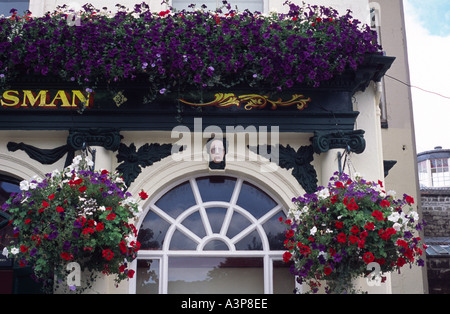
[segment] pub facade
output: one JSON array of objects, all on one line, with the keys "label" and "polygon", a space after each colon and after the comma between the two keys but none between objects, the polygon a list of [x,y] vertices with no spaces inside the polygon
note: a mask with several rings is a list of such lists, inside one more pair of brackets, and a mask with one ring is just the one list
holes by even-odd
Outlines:
[{"label": "pub facade", "polygon": [[[322,79],[299,79],[298,72],[287,67],[277,72],[274,64],[282,65],[287,59],[272,64],[268,75],[262,60],[251,77],[246,66],[239,67],[240,58],[222,67],[229,53],[227,43],[222,44],[223,54],[196,68],[200,77],[167,66],[168,60],[178,58],[193,70],[197,60],[189,47],[194,47],[198,38],[192,35],[184,53],[171,54],[137,41],[133,49],[149,49],[148,60],[131,65],[142,69],[122,78],[114,75],[118,63],[91,65],[91,69],[111,73],[110,81],[99,75],[94,83],[84,71],[66,62],[65,77],[43,69],[44,64],[23,58],[14,76],[5,75],[0,106],[0,159],[1,201],[5,202],[10,192],[17,192],[21,181],[45,177],[46,173],[69,166],[76,155],[87,155],[93,162],[95,169],[120,173],[129,193],[136,196],[143,190],[149,197],[141,202],[142,211],[135,221],[140,248],[136,258],[129,266],[135,275],[117,286],[109,276],[101,275],[87,291],[101,293],[264,293],[291,293],[302,289],[283,261],[284,248],[281,239],[285,231],[279,219],[286,219],[294,198],[326,185],[330,177],[338,171],[362,173],[367,180],[384,180],[391,166],[384,160],[378,86],[397,58],[376,51],[359,56],[357,66],[347,62],[339,73]],[[34,287],[24,269],[5,258],[2,269],[10,292],[23,293]],[[163,4],[149,1],[153,21],[160,18],[160,23],[186,18],[173,9],[184,5],[181,1]],[[350,6],[356,18],[366,22],[370,14],[366,1],[354,0],[337,5],[336,9],[345,13]],[[268,15],[273,8],[286,14],[285,18],[295,22],[297,16],[292,15],[293,3],[287,9],[272,1],[261,1],[259,10]],[[357,284],[375,293],[393,293],[392,282],[389,274],[382,285],[369,287],[363,278]],[[95,22],[95,16],[89,8],[92,18],[75,15],[65,22],[77,32],[83,25]],[[206,27],[226,24],[229,19],[239,20],[225,11],[209,15],[214,21],[204,21]],[[1,212],[2,244],[11,232],[7,212]],[[330,16],[327,22],[323,16],[310,14],[315,28],[336,18],[333,12],[321,11]],[[123,3],[140,19],[147,18],[146,8]],[[250,40],[237,56],[247,53],[249,62],[252,44]],[[171,44],[180,40],[174,31],[166,36]],[[72,293],[63,284],[55,292]],[[123,29],[131,36],[138,32],[131,27]],[[92,60],[100,60],[96,51],[91,50]],[[269,26],[268,36],[274,36],[273,27]],[[104,51],[113,52],[116,42]],[[30,10],[39,6],[31,0]],[[39,46],[41,56],[45,53],[43,46]],[[252,13],[246,18],[257,20]],[[290,73],[297,73],[289,82]],[[82,79],[72,77],[77,72]],[[192,80],[188,84],[182,75]],[[299,50],[294,56],[301,59]],[[257,58],[264,59],[260,51]]]}]

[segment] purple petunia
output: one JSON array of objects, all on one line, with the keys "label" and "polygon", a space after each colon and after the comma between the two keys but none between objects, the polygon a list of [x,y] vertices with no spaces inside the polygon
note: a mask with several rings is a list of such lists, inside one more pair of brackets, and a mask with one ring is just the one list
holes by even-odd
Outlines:
[{"label": "purple petunia", "polygon": [[[0,18],[1,47],[3,53],[0,59],[0,73],[17,74],[24,67],[45,76],[62,74],[70,80],[79,82],[116,81],[135,78],[145,74],[151,81],[156,93],[174,85],[193,87],[242,84],[242,78],[258,73],[266,85],[282,89],[294,87],[295,82],[317,86],[348,68],[356,68],[367,54],[379,53],[381,48],[376,42],[376,34],[367,26],[363,26],[349,14],[339,15],[337,11],[330,8],[313,6],[300,7],[288,3],[289,13],[265,17],[257,12],[211,12],[207,11],[153,12],[145,4],[137,5],[131,13],[119,9],[114,16],[91,15],[95,8],[84,6],[84,17],[77,27],[68,24],[66,15],[57,12],[26,20],[20,27],[15,19]],[[316,17],[321,17],[321,23],[316,22]],[[216,81],[220,74],[221,82]]]}]

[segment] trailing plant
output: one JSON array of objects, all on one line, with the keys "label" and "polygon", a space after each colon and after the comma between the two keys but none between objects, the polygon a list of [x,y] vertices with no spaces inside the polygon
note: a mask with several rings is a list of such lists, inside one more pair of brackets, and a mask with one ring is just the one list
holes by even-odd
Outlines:
[{"label": "trailing plant", "polygon": [[[381,284],[381,274],[397,270],[406,265],[424,266],[423,251],[426,247],[417,235],[417,231],[422,229],[423,224],[412,207],[415,199],[405,194],[397,200],[394,191],[384,191],[382,182],[367,181],[358,175],[353,179],[345,174],[335,173],[327,187],[319,187],[316,193],[308,194],[294,199],[296,206],[290,210],[288,219],[283,221],[287,228],[285,243],[286,251],[284,255],[285,262],[293,263],[291,270],[298,278],[298,282],[307,284],[313,292],[317,292],[320,286],[327,281],[327,291],[337,293],[349,293],[353,291],[352,282],[357,277],[364,276],[373,284]],[[381,272],[372,275],[373,269],[377,269]]]},{"label": "trailing plant", "polygon": [[[77,156],[71,165],[60,172],[56,170],[42,178],[33,178],[29,181],[21,181],[20,186],[21,192],[12,195],[2,208],[11,216],[10,222],[13,226],[14,234],[11,245],[3,249],[3,254],[13,258],[22,267],[31,266],[36,280],[42,282],[47,292],[53,292],[54,282],[66,281],[67,273],[66,267],[69,262],[77,262],[82,270],[109,275],[114,275],[116,283],[134,276],[134,270],[128,268],[136,256],[141,244],[137,241],[137,231],[132,220],[137,217],[141,210],[137,200],[127,191],[122,179],[115,173],[111,173],[106,170],[96,171],[89,170],[91,162],[85,157]],[[148,198],[144,191],[139,194],[141,199]],[[87,278],[89,287],[95,277]],[[71,285],[74,291],[77,287]]]}]

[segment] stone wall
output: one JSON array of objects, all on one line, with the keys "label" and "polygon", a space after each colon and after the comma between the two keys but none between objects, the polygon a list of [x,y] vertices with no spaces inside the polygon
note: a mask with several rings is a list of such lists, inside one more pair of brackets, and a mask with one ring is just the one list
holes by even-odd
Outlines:
[{"label": "stone wall", "polygon": [[427,224],[424,228],[424,233],[425,237],[446,237],[450,236],[450,188],[429,188],[421,190],[421,197],[423,218]]}]

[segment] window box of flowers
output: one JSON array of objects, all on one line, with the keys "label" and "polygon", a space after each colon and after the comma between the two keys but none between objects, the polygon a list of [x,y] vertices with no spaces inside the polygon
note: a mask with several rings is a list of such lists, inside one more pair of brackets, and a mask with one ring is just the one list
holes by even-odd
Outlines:
[{"label": "window box of flowers", "polygon": [[377,278],[367,277],[367,280],[381,284],[381,274],[398,270],[405,265],[425,266],[422,257],[425,246],[417,235],[423,224],[412,207],[414,200],[411,196],[404,195],[399,199],[395,199],[395,192],[385,192],[382,182],[367,181],[357,175],[352,179],[348,175],[335,173],[327,187],[319,187],[316,193],[308,194],[294,199],[296,206],[290,210],[288,218],[283,222],[287,227],[285,243],[287,250],[284,255],[285,262],[292,263],[291,272],[297,276],[299,282],[308,285],[312,292],[317,292],[322,284],[326,285],[326,291],[333,293],[348,293],[355,292],[352,281],[358,277],[370,275],[375,268],[381,271]]},{"label": "window box of flowers", "polygon": [[[178,98],[188,98],[194,94],[198,102],[204,92],[245,88],[265,94],[274,94],[286,91],[301,91],[306,88],[340,88],[345,87],[353,90],[365,88],[370,80],[378,80],[391,65],[393,58],[383,56],[375,32],[352,16],[350,11],[341,16],[335,9],[322,6],[296,5],[286,1],[288,13],[272,13],[265,15],[258,12],[239,12],[231,9],[231,5],[224,1],[223,7],[211,12],[202,8],[178,11],[172,9],[155,13],[144,3],[137,5],[131,10],[118,5],[116,14],[86,4],[80,12],[72,12],[66,5],[41,17],[12,11],[13,15],[0,19],[0,77],[4,88],[21,81],[26,83],[44,77],[57,84],[63,82],[72,83],[94,92],[103,87],[118,92],[125,86],[142,88],[146,90],[145,102],[149,102],[160,96],[174,95]],[[353,75],[359,69],[371,69],[369,75]]]},{"label": "window box of flowers", "polygon": [[[141,210],[137,200],[128,193],[122,179],[117,174],[106,171],[90,171],[91,162],[86,157],[76,156],[71,165],[60,172],[56,170],[42,178],[34,178],[20,183],[21,192],[11,196],[2,208],[10,215],[10,222],[14,228],[14,236],[10,246],[5,247],[3,254],[15,259],[21,267],[31,266],[36,280],[41,281],[46,292],[52,293],[56,284],[68,285],[71,290],[82,291],[86,288],[90,288],[96,274],[113,275],[117,284],[122,281],[133,277],[134,271],[128,267],[135,258],[140,245],[137,239],[137,231],[132,220],[137,217]],[[94,274],[88,278],[81,278],[82,283],[71,282],[67,277],[73,268],[68,269],[68,263],[78,263],[81,270]],[[144,199],[148,196],[141,191],[140,198]]]}]

